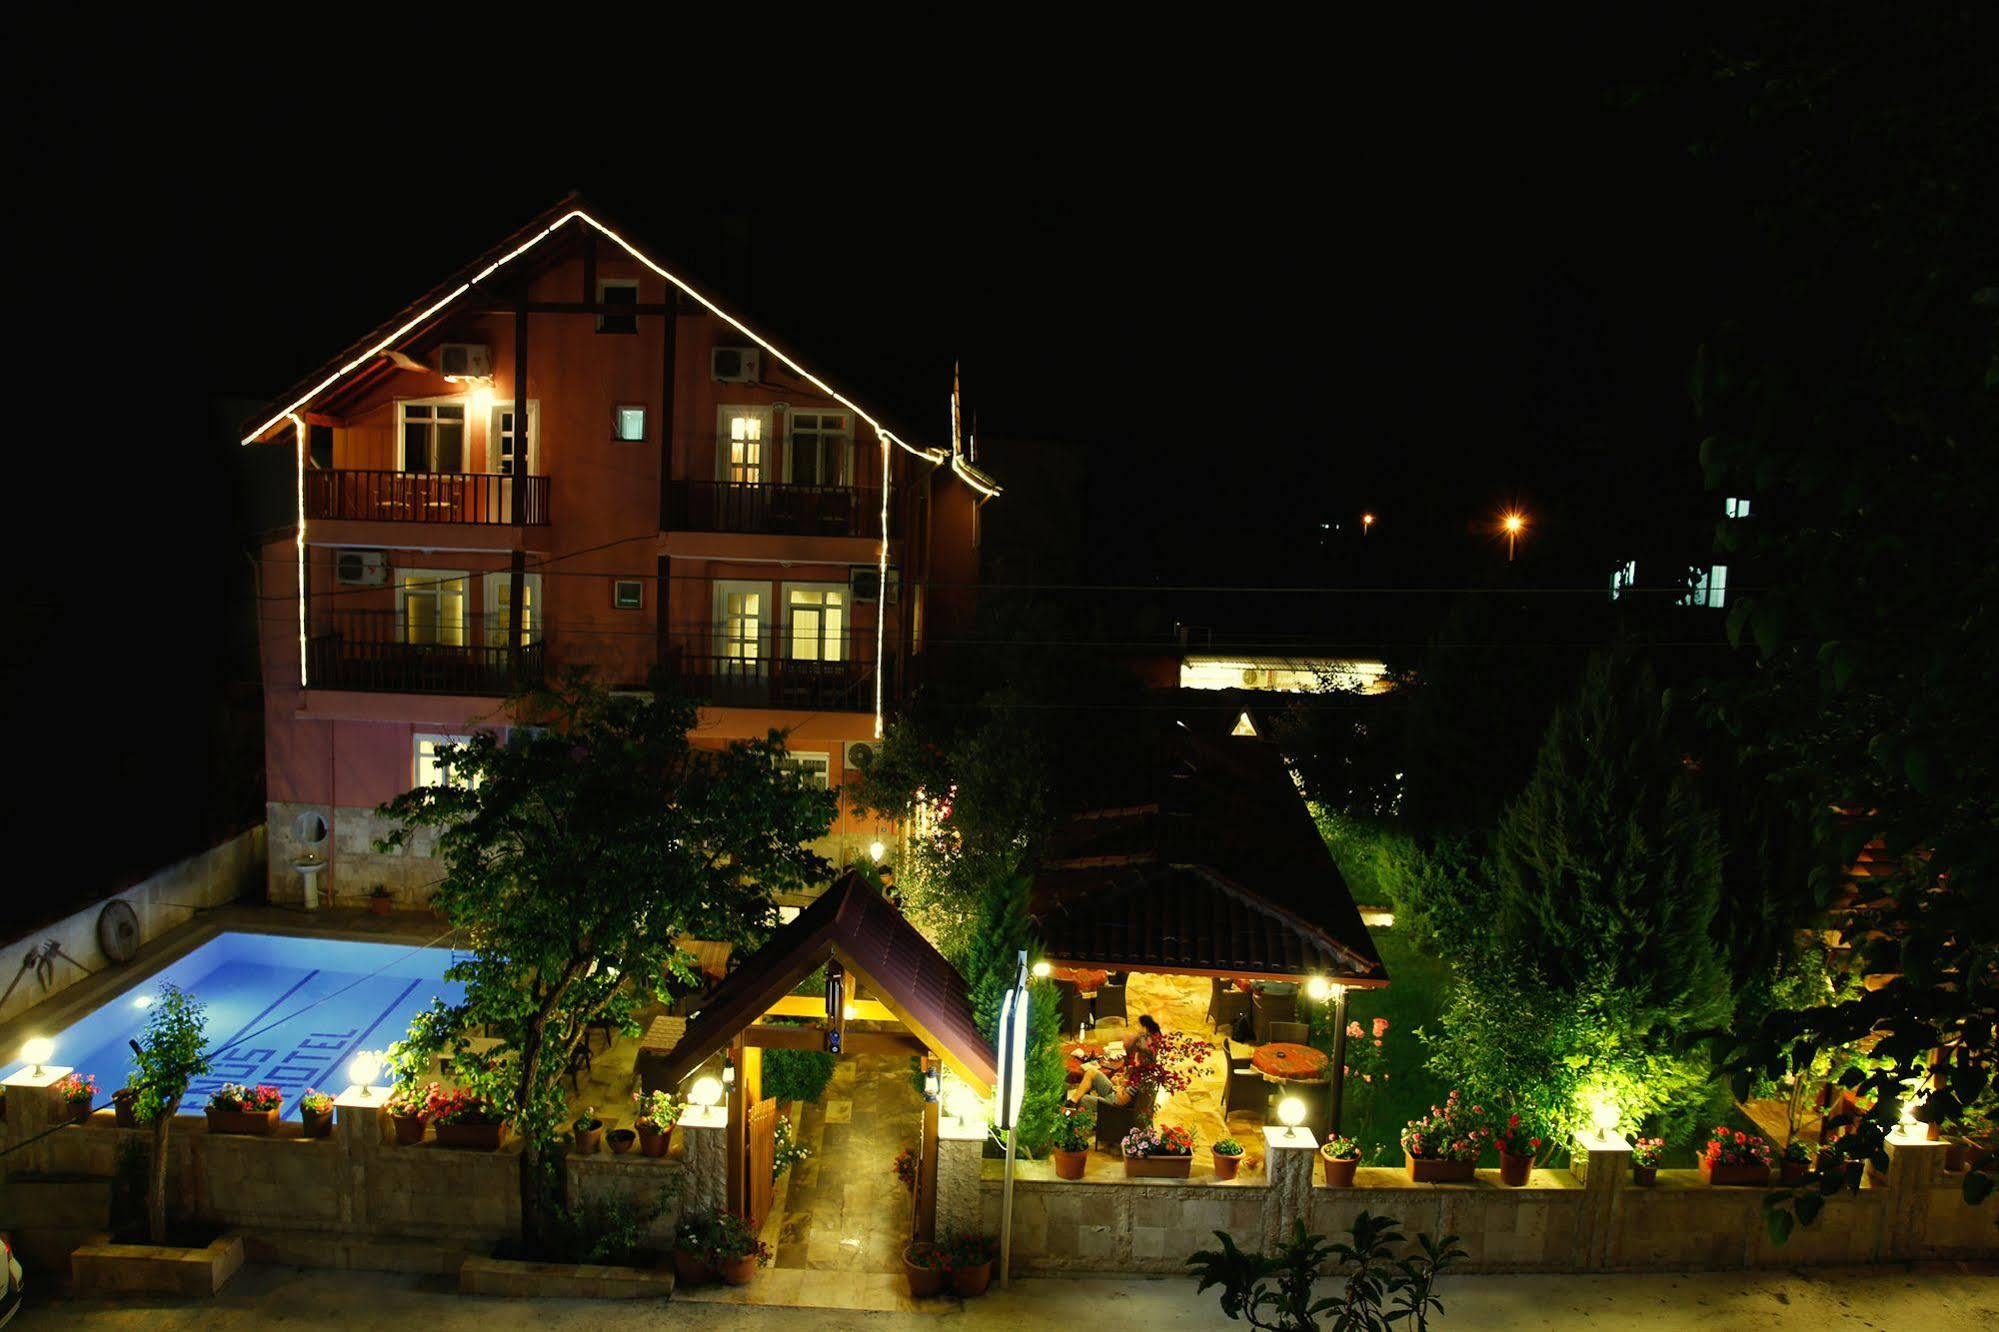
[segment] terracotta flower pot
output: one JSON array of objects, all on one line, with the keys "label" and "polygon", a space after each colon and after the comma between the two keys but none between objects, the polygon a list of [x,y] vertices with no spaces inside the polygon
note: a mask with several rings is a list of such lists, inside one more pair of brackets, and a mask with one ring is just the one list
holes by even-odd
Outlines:
[{"label": "terracotta flower pot", "polygon": [[620,1128],[609,1131],[608,1140],[614,1154],[630,1154],[637,1145],[637,1134],[631,1129]]},{"label": "terracotta flower pot", "polygon": [[1732,1165],[1712,1164],[1703,1156],[1699,1169],[1707,1183],[1714,1186],[1739,1186],[1766,1187],[1771,1179],[1768,1163],[1752,1162]]},{"label": "terracotta flower pot", "polygon": [[734,1286],[746,1286],[753,1279],[758,1265],[756,1256],[752,1254],[736,1258],[721,1259],[716,1265],[716,1271],[725,1285]]},{"label": "terracotta flower pot", "polygon": [[1784,1185],[1796,1185],[1807,1177],[1811,1169],[1811,1163],[1807,1161],[1798,1161],[1784,1158],[1780,1163],[1779,1170],[1780,1183]]},{"label": "terracotta flower pot", "polygon": [[496,1151],[505,1141],[507,1125],[503,1121],[492,1123],[441,1123],[436,1126],[439,1145],[447,1148]]},{"label": "terracotta flower pot", "polygon": [[1501,1150],[1500,1155],[1500,1177],[1503,1184],[1508,1187],[1523,1187],[1528,1183],[1533,1167],[1534,1159],[1531,1154],[1525,1155],[1515,1155]]},{"label": "terracotta flower pot", "polygon": [[1241,1154],[1212,1153],[1212,1157],[1215,1177],[1220,1180],[1235,1179],[1242,1160]]},{"label": "terracotta flower pot", "polygon": [[1632,1165],[1632,1183],[1638,1187],[1652,1187],[1656,1185],[1657,1173],[1657,1167],[1648,1167]]},{"label": "terracotta flower pot", "polygon": [[1321,1156],[1326,1182],[1329,1187],[1338,1188],[1345,1188],[1354,1186],[1357,1171],[1360,1161],[1358,1157],[1339,1159]]},{"label": "terracotta flower pot", "polygon": [[668,1152],[672,1131],[671,1126],[661,1129],[642,1121],[637,1128],[640,1146],[645,1156],[657,1158],[664,1157]]},{"label": "terracotta flower pot", "polygon": [[988,1289],[992,1277],[994,1264],[992,1259],[976,1266],[951,1268],[949,1275],[950,1283],[954,1293],[962,1297],[973,1297],[981,1295]]},{"label": "terracotta flower pot", "polygon": [[427,1123],[422,1115],[390,1115],[394,1133],[394,1143],[399,1146],[406,1146],[418,1144],[424,1139]]},{"label": "terracotta flower pot", "polygon": [[386,894],[380,895],[371,895],[369,899],[369,908],[372,914],[384,916],[389,915],[393,904],[393,897]]},{"label": "terracotta flower pot", "polygon": [[1411,1181],[1417,1183],[1467,1183],[1475,1180],[1476,1160],[1449,1160],[1438,1158],[1416,1158],[1405,1152],[1405,1164]]},{"label": "terracotta flower pot", "polygon": [[573,1130],[573,1152],[578,1155],[593,1155],[599,1152],[604,1132],[604,1128],[600,1120],[596,1127],[586,1129],[580,1128]]},{"label": "terracotta flower pot", "polygon": [[140,1127],[136,1114],[138,1090],[127,1087],[115,1091],[112,1098],[115,1122],[119,1128],[135,1128]]},{"label": "terracotta flower pot", "polygon": [[1124,1156],[1124,1172],[1127,1177],[1172,1178],[1186,1178],[1190,1174],[1192,1158],[1191,1152],[1174,1155],[1161,1154],[1147,1157]]},{"label": "terracotta flower pot", "polygon": [[1071,1151],[1060,1149],[1053,1149],[1052,1154],[1058,1178],[1069,1180],[1079,1180],[1085,1177],[1088,1155],[1087,1149]]},{"label": "terracotta flower pot", "polygon": [[209,1132],[267,1136],[274,1132],[279,1119],[280,1109],[274,1108],[267,1111],[255,1111],[211,1109],[206,1111]]},{"label": "terracotta flower pot", "polygon": [[86,1122],[93,1113],[92,1104],[87,1098],[79,1101],[69,1102],[64,1106],[65,1116],[65,1122]]},{"label": "terracotta flower pot", "polygon": [[714,1269],[704,1254],[676,1248],[674,1252],[676,1283],[685,1286],[695,1286],[705,1284],[716,1276]]},{"label": "terracotta flower pot", "polygon": [[330,1135],[334,1121],[334,1112],[330,1110],[317,1114],[310,1111],[301,1110],[302,1136],[306,1138],[324,1138]]},{"label": "terracotta flower pot", "polygon": [[1987,1148],[1971,1138],[1956,1137],[1948,1140],[1944,1158],[1943,1170],[1950,1173],[1965,1173],[1986,1154]]},{"label": "terracotta flower pot", "polygon": [[[936,1258],[936,1245],[926,1242],[919,1242],[908,1246],[903,1255],[903,1265],[911,1296],[916,1299],[941,1295],[949,1276]],[[925,1254],[931,1258],[931,1265],[921,1265],[912,1261],[912,1255]]]}]

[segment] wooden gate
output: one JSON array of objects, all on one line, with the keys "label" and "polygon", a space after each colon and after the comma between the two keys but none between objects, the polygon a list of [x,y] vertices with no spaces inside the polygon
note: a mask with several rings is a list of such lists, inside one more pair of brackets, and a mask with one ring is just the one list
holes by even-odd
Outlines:
[{"label": "wooden gate", "polygon": [[765,1098],[754,1103],[747,1112],[747,1149],[745,1155],[745,1213],[753,1232],[759,1232],[770,1211],[773,1194],[773,1172],[775,1152],[775,1125],[778,1103],[774,1098]]}]

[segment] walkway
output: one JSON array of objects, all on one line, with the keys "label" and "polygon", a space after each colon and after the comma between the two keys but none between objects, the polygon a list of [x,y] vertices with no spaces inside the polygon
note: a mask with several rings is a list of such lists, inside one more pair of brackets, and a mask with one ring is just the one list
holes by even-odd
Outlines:
[{"label": "walkway", "polygon": [[799,1137],[813,1155],[792,1168],[773,1267],[779,1269],[901,1274],[901,1254],[910,1230],[910,1198],[892,1172],[895,1159],[904,1146],[916,1148],[924,1103],[910,1076],[909,1060],[898,1056],[866,1054],[841,1058],[822,1100],[806,1105]]}]

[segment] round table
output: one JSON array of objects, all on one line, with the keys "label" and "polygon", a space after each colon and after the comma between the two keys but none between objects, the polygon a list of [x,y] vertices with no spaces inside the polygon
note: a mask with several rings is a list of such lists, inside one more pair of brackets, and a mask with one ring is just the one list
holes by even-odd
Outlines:
[{"label": "round table", "polygon": [[1086,995],[1094,993],[1105,985],[1108,979],[1108,972],[1104,970],[1059,967],[1050,969],[1049,979],[1067,982],[1075,986],[1079,992]]},{"label": "round table", "polygon": [[1073,1052],[1080,1049],[1085,1052],[1086,1057],[1096,1061],[1102,1071],[1109,1075],[1122,1071],[1125,1062],[1123,1058],[1109,1059],[1104,1056],[1104,1043],[1068,1041],[1062,1044],[1067,1071],[1067,1080],[1073,1083],[1081,1080],[1084,1059]]},{"label": "round table", "polygon": [[1280,1042],[1267,1044],[1257,1049],[1251,1057],[1251,1064],[1267,1078],[1279,1081],[1304,1082],[1317,1082],[1325,1079],[1331,1061],[1325,1052],[1306,1045]]}]

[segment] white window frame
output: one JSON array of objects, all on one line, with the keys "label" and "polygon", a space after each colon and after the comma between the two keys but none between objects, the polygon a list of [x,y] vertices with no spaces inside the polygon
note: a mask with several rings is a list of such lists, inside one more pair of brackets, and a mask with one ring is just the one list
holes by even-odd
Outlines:
[{"label": "white window frame", "polygon": [[838,418],[842,425],[838,431],[827,430],[822,425],[814,427],[810,433],[817,442],[822,464],[825,459],[825,448],[828,440],[840,441],[834,476],[829,480],[822,469],[820,480],[809,484],[837,487],[849,487],[853,484],[854,448],[853,418],[851,413],[840,409],[815,408],[793,408],[787,411],[783,465],[785,482],[796,483],[793,466],[794,452],[799,442],[799,417],[813,417],[822,422],[829,418]]},{"label": "white window frame", "polygon": [[[394,581],[397,642],[421,643],[439,646],[465,646],[469,628],[471,573],[466,570],[413,568],[401,568],[394,571]],[[411,596],[439,598],[440,603],[436,623],[443,629],[447,622],[442,612],[441,598],[448,594],[443,584],[457,580],[460,605],[455,634],[441,632],[437,639],[417,640],[409,638],[410,620],[407,607]]]},{"label": "white window frame", "polygon": [[1623,594],[1635,587],[1636,577],[1636,560],[1631,560],[1612,572],[1610,588],[1610,599],[1614,601],[1619,600]]},{"label": "white window frame", "polygon": [[1696,566],[1689,569],[1690,587],[1679,603],[1684,606],[1711,609],[1724,609],[1726,595],[1727,565],[1714,565],[1704,568]]},{"label": "white window frame", "polygon": [[831,752],[788,751],[779,764],[786,769],[798,772],[820,790],[831,790]]},{"label": "white window frame", "polygon": [[[514,412],[514,402],[509,401],[494,401],[487,418],[486,459],[488,473],[512,475],[501,470],[501,414]],[[528,403],[527,476],[541,475],[540,456],[539,399],[530,399]]]},{"label": "white window frame", "polygon": [[[611,289],[628,289],[634,292],[633,305],[637,306],[642,282],[636,278],[600,278],[597,284],[596,303],[600,306],[606,305],[605,293]],[[595,320],[595,331],[600,334],[610,332],[605,327],[606,314],[599,313]],[[613,336],[626,336],[637,333],[637,318],[635,310],[632,315],[633,327],[630,333],[618,332]]]},{"label": "white window frame", "polygon": [[[737,660],[767,660],[771,655],[773,625],[772,606],[773,584],[767,581],[751,580],[716,580],[713,585],[713,609],[712,656]],[[727,612],[728,596],[736,593],[754,593],[760,596],[756,638],[757,652],[754,658],[730,652],[729,647],[743,640],[731,636]]]},{"label": "white window frame", "polygon": [[[620,443],[643,443],[648,439],[650,427],[650,412],[647,404],[636,402],[619,402],[613,404],[612,441]],[[627,411],[636,411],[639,416],[638,434],[625,435],[623,417]]]},{"label": "white window frame", "polygon": [[[433,755],[427,756],[424,751],[427,744],[433,750],[442,746],[468,744],[473,737],[469,734],[455,734],[419,732],[412,736],[412,788],[432,786],[456,786],[460,784],[451,779],[448,766],[437,763]],[[426,780],[427,775],[433,776],[435,780]]]},{"label": "white window frame", "polygon": [[[612,583],[612,609],[619,611],[641,611],[645,608],[644,583],[642,579],[614,579]],[[619,589],[628,586],[637,590],[637,598],[633,603],[627,604],[619,601]]]},{"label": "white window frame", "polygon": [[[481,576],[482,586],[483,636],[487,647],[508,647],[505,630],[500,618],[510,611],[511,571],[488,571]],[[527,634],[524,645],[541,641],[545,624],[546,604],[543,598],[543,581],[540,573],[523,573],[524,618]]]},{"label": "white window frame", "polygon": [[[823,582],[787,582],[782,585],[782,606],[783,614],[781,655],[787,660],[842,662],[848,659],[850,637],[853,628],[854,600],[846,584]],[[817,657],[800,657],[793,653],[795,614],[800,609],[820,612],[820,627],[817,637],[820,651]],[[829,644],[824,623],[825,603],[800,605],[792,600],[795,592],[813,592],[839,595],[842,624],[840,631]],[[829,645],[837,655],[826,655]]]},{"label": "white window frame", "polygon": [[[468,399],[463,396],[395,399],[394,463],[396,471],[414,475],[462,475],[466,473],[471,444],[470,433],[472,414]],[[436,407],[456,407],[463,413],[461,420],[460,467],[457,473],[439,472],[437,466],[437,419],[434,414]],[[413,472],[406,467],[405,434],[409,423],[408,410],[413,407],[431,409],[433,414],[429,419],[431,426],[427,468],[420,472]]]},{"label": "white window frame", "polygon": [[[718,481],[746,484],[763,484],[773,479],[771,452],[773,443],[772,408],[767,405],[745,404],[721,404],[717,410],[716,477]],[[754,418],[760,422],[759,449],[756,476],[738,478],[732,470],[732,419],[738,417]]]},{"label": "white window frame", "polygon": [[1733,497],[1726,497],[1724,508],[1725,516],[1730,519],[1745,519],[1751,517],[1752,507],[1752,502],[1749,498]]}]

